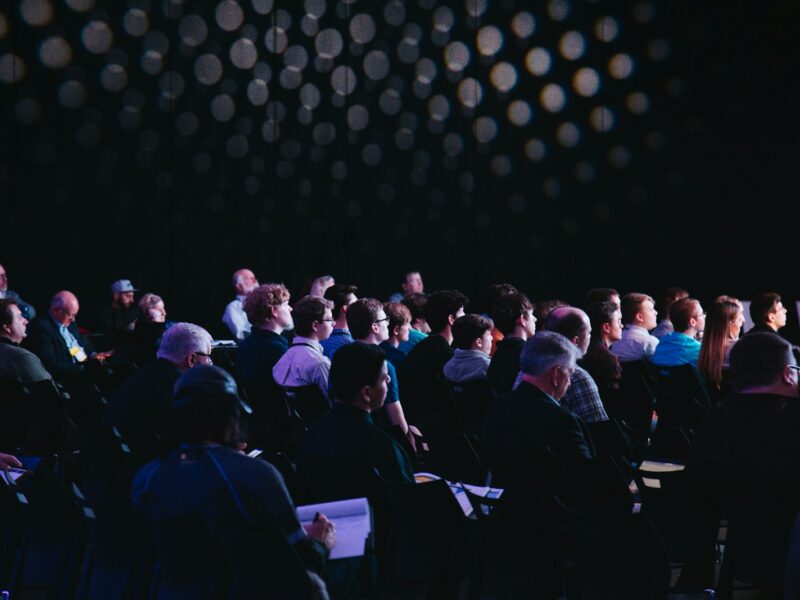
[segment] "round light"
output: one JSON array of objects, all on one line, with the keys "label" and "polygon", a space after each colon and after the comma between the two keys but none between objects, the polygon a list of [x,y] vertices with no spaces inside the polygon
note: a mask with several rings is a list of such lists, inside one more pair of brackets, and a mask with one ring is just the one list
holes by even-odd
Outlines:
[{"label": "round light", "polygon": [[496,122],[493,118],[487,117],[479,117],[473,125],[473,134],[479,143],[487,143],[494,139],[498,132],[498,127]]},{"label": "round light", "polygon": [[483,93],[482,87],[476,79],[470,78],[466,78],[458,85],[457,92],[458,99],[465,107],[472,108],[476,107],[481,102]]},{"label": "round light", "polygon": [[340,95],[345,96],[351,94],[355,89],[357,82],[357,78],[354,70],[347,66],[341,65],[334,69],[331,75],[331,84],[335,92]]},{"label": "round light", "polygon": [[628,77],[632,74],[634,66],[633,61],[629,55],[621,53],[612,57],[609,63],[609,71],[612,77],[619,79],[623,79]]},{"label": "round light", "polygon": [[121,65],[115,64],[108,64],[101,72],[100,77],[101,83],[106,90],[110,92],[117,92],[123,89],[127,83],[127,75],[125,70]]},{"label": "round light", "polygon": [[577,93],[585,97],[590,97],[594,95],[598,92],[600,85],[600,79],[598,73],[592,68],[585,67],[578,70],[573,77],[573,86]]},{"label": "round light", "polygon": [[490,80],[494,87],[501,92],[507,92],[513,88],[517,82],[517,73],[515,68],[510,63],[502,62],[497,64],[490,70]]},{"label": "round light", "polygon": [[178,32],[183,43],[188,46],[193,47],[201,45],[205,40],[207,36],[208,30],[206,23],[202,18],[196,15],[190,15],[181,19],[178,28]]},{"label": "round light", "polygon": [[550,54],[545,48],[537,47],[530,50],[527,54],[525,59],[526,67],[530,73],[536,76],[541,76],[547,73],[550,69],[552,61]]},{"label": "round light", "polygon": [[577,60],[585,53],[585,43],[583,35],[576,31],[568,31],[560,38],[559,45],[559,49],[562,56],[569,60]]},{"label": "round light", "polygon": [[327,59],[332,59],[339,55],[343,48],[343,41],[341,35],[337,30],[331,28],[320,31],[315,38],[315,46],[318,56]]},{"label": "round light", "polygon": [[566,97],[562,88],[556,84],[547,84],[542,90],[540,94],[540,102],[547,111],[555,113],[563,109],[566,101]]},{"label": "round light", "polygon": [[128,35],[135,37],[141,37],[148,31],[149,25],[149,20],[147,14],[143,10],[136,8],[131,8],[125,15],[123,19],[123,26]]},{"label": "round light", "polygon": [[20,15],[25,23],[31,26],[44,26],[51,22],[53,15],[53,8],[47,0],[23,0],[19,7]]},{"label": "round light", "polygon": [[525,143],[525,155],[531,160],[537,162],[542,160],[546,153],[546,146],[540,139],[532,139]]},{"label": "round light", "polygon": [[485,26],[478,31],[477,38],[477,46],[480,53],[485,56],[493,56],[500,50],[503,44],[503,35],[497,27],[491,26]]},{"label": "round light", "polygon": [[20,57],[13,54],[8,53],[0,56],[0,80],[4,83],[15,83],[21,80],[24,76],[26,71],[24,63]]},{"label": "round light", "polygon": [[512,30],[516,36],[523,39],[529,37],[534,33],[536,24],[535,19],[531,13],[527,12],[520,12],[513,17],[511,24]]},{"label": "round light", "polygon": [[563,146],[569,148],[575,147],[579,142],[580,138],[580,134],[579,130],[575,124],[567,122],[558,126],[556,130],[556,140]]},{"label": "round light", "polygon": [[616,19],[606,16],[598,19],[595,23],[594,28],[594,32],[597,39],[603,42],[611,42],[619,35],[619,25]]},{"label": "round light", "polygon": [[363,68],[365,73],[368,78],[374,81],[377,81],[384,78],[388,75],[390,66],[389,61],[385,53],[379,50],[373,50],[366,54],[363,63]]},{"label": "round light", "polygon": [[224,94],[220,94],[213,98],[210,106],[213,117],[220,122],[227,122],[234,116],[235,110],[235,104],[231,96]]},{"label": "round light", "polygon": [[590,123],[593,129],[601,133],[610,131],[614,125],[614,115],[607,107],[597,107],[590,112]]},{"label": "round light", "polygon": [[43,41],[39,49],[39,55],[42,62],[45,66],[54,69],[59,69],[64,67],[71,62],[72,52],[71,48],[65,39],[59,36],[54,36]]},{"label": "round light", "polygon": [[352,105],[347,112],[347,122],[350,129],[356,131],[362,131],[369,125],[369,114],[366,108],[360,105]]},{"label": "round light", "polygon": [[267,84],[263,79],[254,79],[248,84],[247,93],[248,98],[251,103],[256,106],[262,106],[267,102],[269,95]]},{"label": "round light", "polygon": [[509,104],[507,111],[507,117],[511,123],[517,126],[524,126],[530,123],[532,116],[532,110],[530,106],[526,101],[516,100]]},{"label": "round light", "polygon": [[249,69],[253,67],[257,61],[258,55],[255,44],[249,39],[241,38],[232,43],[229,53],[229,57],[231,61],[237,68],[244,69]]},{"label": "round light", "polygon": [[467,46],[461,42],[451,42],[445,49],[444,56],[447,66],[451,71],[460,72],[469,64],[470,58],[470,52]]},{"label": "round light", "polygon": [[352,17],[349,26],[349,31],[352,38],[356,43],[363,44],[367,44],[374,38],[376,31],[376,24],[370,15],[362,13]]},{"label": "round light", "polygon": [[223,67],[221,61],[213,54],[208,53],[202,55],[195,61],[194,72],[197,79],[200,83],[207,85],[212,85],[218,82],[222,76],[223,72]]},{"label": "round light", "polygon": [[239,4],[231,0],[225,0],[216,7],[215,16],[218,26],[222,29],[229,32],[236,30],[242,25],[244,18],[243,12]]},{"label": "round light", "polygon": [[273,26],[265,33],[265,45],[268,51],[275,53],[282,53],[286,48],[288,44],[288,37],[286,33],[281,27]]}]

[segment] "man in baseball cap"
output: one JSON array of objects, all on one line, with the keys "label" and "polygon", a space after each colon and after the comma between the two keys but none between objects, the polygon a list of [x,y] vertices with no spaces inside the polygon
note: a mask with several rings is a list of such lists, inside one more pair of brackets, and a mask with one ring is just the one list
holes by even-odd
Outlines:
[{"label": "man in baseball cap", "polygon": [[138,314],[134,301],[134,294],[138,291],[128,279],[119,279],[112,284],[110,288],[112,299],[111,305],[101,309],[98,321],[98,332],[107,335],[109,345],[115,347],[128,342],[135,325]]}]

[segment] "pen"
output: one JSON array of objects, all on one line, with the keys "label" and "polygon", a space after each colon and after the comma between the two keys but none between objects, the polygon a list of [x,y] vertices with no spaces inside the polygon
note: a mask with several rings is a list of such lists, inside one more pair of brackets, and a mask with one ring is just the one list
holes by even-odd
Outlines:
[{"label": "pen", "polygon": [[313,520],[314,523],[318,522],[320,518],[320,514],[321,513],[317,512],[316,513]]}]

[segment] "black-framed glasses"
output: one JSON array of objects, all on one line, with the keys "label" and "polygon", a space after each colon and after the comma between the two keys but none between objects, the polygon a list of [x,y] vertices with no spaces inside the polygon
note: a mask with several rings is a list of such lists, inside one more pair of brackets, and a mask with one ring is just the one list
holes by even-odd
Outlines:
[{"label": "black-framed glasses", "polygon": [[334,317],[329,319],[321,319],[317,321],[321,323],[325,322],[334,323],[335,321]]},{"label": "black-framed glasses", "polygon": [[210,354],[197,351],[193,352],[193,355],[201,356],[205,358],[210,362],[208,363],[213,363],[212,357],[211,354]]},{"label": "black-framed glasses", "polygon": [[389,322],[389,317],[387,317],[373,321],[373,323],[377,324],[378,323],[385,321]]},{"label": "black-framed glasses", "polygon": [[800,365],[786,365],[791,369],[796,371],[800,371]]}]

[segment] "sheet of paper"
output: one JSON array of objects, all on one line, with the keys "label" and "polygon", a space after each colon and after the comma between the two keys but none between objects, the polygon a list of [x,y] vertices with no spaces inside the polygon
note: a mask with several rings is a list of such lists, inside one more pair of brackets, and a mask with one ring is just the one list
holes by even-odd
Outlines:
[{"label": "sheet of paper", "polygon": [[10,467],[8,471],[0,471],[2,473],[3,481],[8,485],[10,485],[9,480],[13,482],[26,473],[30,472],[28,470],[15,467]]},{"label": "sheet of paper", "polygon": [[685,466],[681,464],[675,463],[652,461],[644,460],[639,467],[639,470],[655,473],[675,472],[684,470]]},{"label": "sheet of paper", "polygon": [[371,524],[369,504],[366,498],[359,498],[340,501],[302,506],[297,507],[297,515],[303,525],[312,523],[317,513],[323,514],[334,523],[336,530],[336,543],[330,554],[330,559],[349,558],[364,555],[366,541],[371,531]]}]

